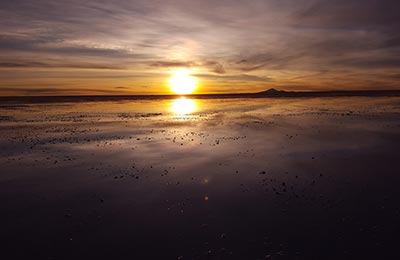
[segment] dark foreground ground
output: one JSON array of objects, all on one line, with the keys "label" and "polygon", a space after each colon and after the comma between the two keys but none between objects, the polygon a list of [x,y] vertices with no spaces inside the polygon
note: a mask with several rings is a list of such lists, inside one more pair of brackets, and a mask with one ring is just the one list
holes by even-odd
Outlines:
[{"label": "dark foreground ground", "polygon": [[250,99],[150,100],[50,103],[0,103],[0,253],[2,259],[400,259],[400,98],[339,97],[335,98]]}]

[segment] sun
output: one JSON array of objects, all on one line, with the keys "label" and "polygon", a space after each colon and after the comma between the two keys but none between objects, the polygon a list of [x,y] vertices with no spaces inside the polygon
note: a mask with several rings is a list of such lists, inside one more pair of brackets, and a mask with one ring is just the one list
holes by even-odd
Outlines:
[{"label": "sun", "polygon": [[173,72],[173,76],[169,79],[169,84],[171,91],[175,93],[180,95],[191,94],[193,93],[197,86],[197,82],[196,78],[190,75],[192,71],[184,69],[186,70],[178,70]]}]

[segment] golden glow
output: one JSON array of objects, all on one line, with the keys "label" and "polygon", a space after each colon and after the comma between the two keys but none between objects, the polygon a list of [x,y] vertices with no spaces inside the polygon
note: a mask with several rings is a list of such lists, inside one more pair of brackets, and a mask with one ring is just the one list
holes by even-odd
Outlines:
[{"label": "golden glow", "polygon": [[174,100],[171,105],[171,111],[178,115],[182,116],[187,115],[193,113],[196,109],[196,103],[194,100],[185,98],[186,97],[181,97],[181,98]]},{"label": "golden glow", "polygon": [[174,93],[182,95],[187,94],[192,94],[196,88],[197,86],[197,82],[196,78],[190,75],[191,71],[187,70],[178,70],[173,72],[173,77],[169,79],[169,84],[171,89]]}]

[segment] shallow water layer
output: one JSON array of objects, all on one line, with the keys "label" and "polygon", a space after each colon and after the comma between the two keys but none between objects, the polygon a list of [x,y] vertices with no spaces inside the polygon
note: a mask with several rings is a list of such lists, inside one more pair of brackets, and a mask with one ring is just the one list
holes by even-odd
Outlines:
[{"label": "shallow water layer", "polygon": [[22,104],[0,104],[0,196],[2,232],[1,242],[10,258],[74,259],[78,258],[117,259],[333,259],[382,258],[396,255],[396,238],[400,229],[400,179],[398,163],[400,159],[400,98],[340,98],[255,99],[176,99],[94,102]]}]

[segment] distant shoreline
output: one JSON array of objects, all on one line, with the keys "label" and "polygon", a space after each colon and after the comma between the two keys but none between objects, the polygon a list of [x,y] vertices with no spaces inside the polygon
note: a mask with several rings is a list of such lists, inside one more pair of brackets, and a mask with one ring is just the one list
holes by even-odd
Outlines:
[{"label": "distant shoreline", "polygon": [[400,96],[400,90],[364,90],[356,91],[358,90],[344,91],[313,91],[309,92],[285,91],[270,89],[262,92],[252,93],[220,94],[201,94],[179,95],[170,94],[162,95],[86,95],[78,96],[80,95],[58,96],[6,96],[0,97],[0,102],[11,103],[17,102],[30,103],[46,103],[69,102],[92,102],[113,101],[136,100],[174,99],[182,97],[201,99],[218,99],[241,98],[306,98],[329,97],[396,97]]}]

